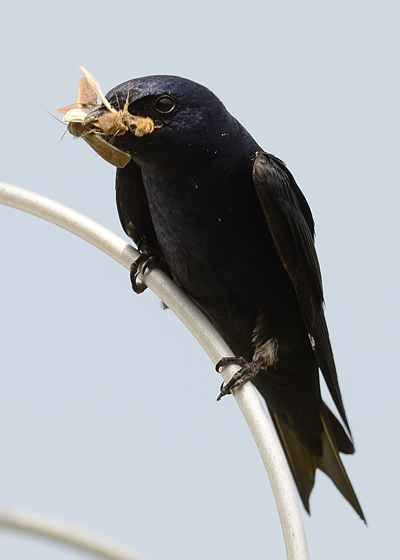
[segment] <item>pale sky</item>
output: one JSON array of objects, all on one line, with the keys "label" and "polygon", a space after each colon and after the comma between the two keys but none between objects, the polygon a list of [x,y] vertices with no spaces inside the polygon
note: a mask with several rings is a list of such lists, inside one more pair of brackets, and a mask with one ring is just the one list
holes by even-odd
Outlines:
[{"label": "pale sky", "polygon": [[[73,102],[82,62],[96,77],[105,91],[130,78],[158,73],[184,76],[210,87],[264,148],[286,162],[309,201],[316,221],[317,245],[324,282],[327,318],[346,409],[358,452],[343,459],[368,521],[367,528],[321,471],[311,497],[311,518],[303,510],[311,560],[395,558],[398,554],[399,451],[398,282],[399,133],[400,93],[399,62],[400,4],[396,1],[223,1],[83,2],[55,3],[38,0],[33,3],[15,1],[3,7],[0,25],[1,67],[0,120],[2,130],[0,180],[43,194],[82,212],[124,237],[117,215],[114,198],[114,170],[83,142],[63,135],[65,127],[46,113]],[[140,297],[132,292],[127,271],[83,241],[33,216],[0,206],[2,276],[1,281],[0,508],[23,508],[58,517],[119,540],[156,560],[230,560],[286,558],[276,508],[262,462],[233,398],[215,402],[221,381],[204,352],[170,311],[162,311],[159,301],[149,290]],[[0,557],[9,560],[71,560],[84,554],[29,536],[0,529]]]}]

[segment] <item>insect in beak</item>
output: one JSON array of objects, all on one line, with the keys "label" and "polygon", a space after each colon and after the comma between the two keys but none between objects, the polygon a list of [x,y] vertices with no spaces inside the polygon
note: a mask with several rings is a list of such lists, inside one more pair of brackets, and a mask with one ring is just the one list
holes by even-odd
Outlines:
[{"label": "insect in beak", "polygon": [[[122,110],[114,109],[104,95],[100,85],[91,73],[83,66],[79,65],[84,75],[79,81],[76,102],[57,111],[64,114],[63,121],[68,123],[68,130],[72,135],[83,138],[100,156],[113,165],[120,168],[125,167],[131,158],[129,154],[119,150],[103,137],[113,138],[129,132],[139,137],[152,133],[155,127],[153,120],[149,117],[142,117],[134,115],[128,112],[129,100],[129,94]],[[97,103],[98,98],[103,105]]]}]

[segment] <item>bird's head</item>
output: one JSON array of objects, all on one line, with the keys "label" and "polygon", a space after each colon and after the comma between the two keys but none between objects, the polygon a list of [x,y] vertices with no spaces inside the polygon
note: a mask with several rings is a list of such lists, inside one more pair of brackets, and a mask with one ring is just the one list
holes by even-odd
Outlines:
[{"label": "bird's head", "polygon": [[179,168],[183,166],[203,166],[213,160],[236,122],[216,96],[205,87],[190,80],[173,76],[157,75],[134,79],[123,83],[109,91],[104,97],[103,103],[88,114],[83,122],[86,131],[93,132],[99,135],[110,145],[127,154],[140,165],[164,166]]}]

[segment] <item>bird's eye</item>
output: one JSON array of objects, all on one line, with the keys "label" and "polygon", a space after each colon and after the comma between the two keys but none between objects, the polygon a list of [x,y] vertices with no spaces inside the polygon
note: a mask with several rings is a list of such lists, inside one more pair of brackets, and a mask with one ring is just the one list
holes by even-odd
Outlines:
[{"label": "bird's eye", "polygon": [[155,106],[158,111],[162,113],[167,113],[171,112],[174,108],[175,107],[175,103],[173,99],[169,96],[167,95],[163,95],[157,99]]}]

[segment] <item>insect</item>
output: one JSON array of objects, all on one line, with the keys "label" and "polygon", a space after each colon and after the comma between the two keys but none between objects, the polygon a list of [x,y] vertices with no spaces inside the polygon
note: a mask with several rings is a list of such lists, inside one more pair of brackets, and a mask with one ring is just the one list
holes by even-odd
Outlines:
[{"label": "insect", "polygon": [[[83,65],[79,65],[84,75],[78,83],[76,102],[68,106],[57,109],[58,113],[64,114],[63,121],[68,123],[68,130],[73,136],[82,138],[104,159],[118,168],[123,168],[131,159],[129,154],[118,149],[110,143],[110,138],[124,134],[129,131],[139,137],[152,133],[155,127],[153,120],[148,117],[141,117],[133,115],[129,112],[129,94],[122,109],[114,109],[103,93],[100,85],[96,79]],[[97,114],[95,110],[102,105],[97,103],[98,98],[105,109]],[[106,141],[103,137],[108,137]]]}]

